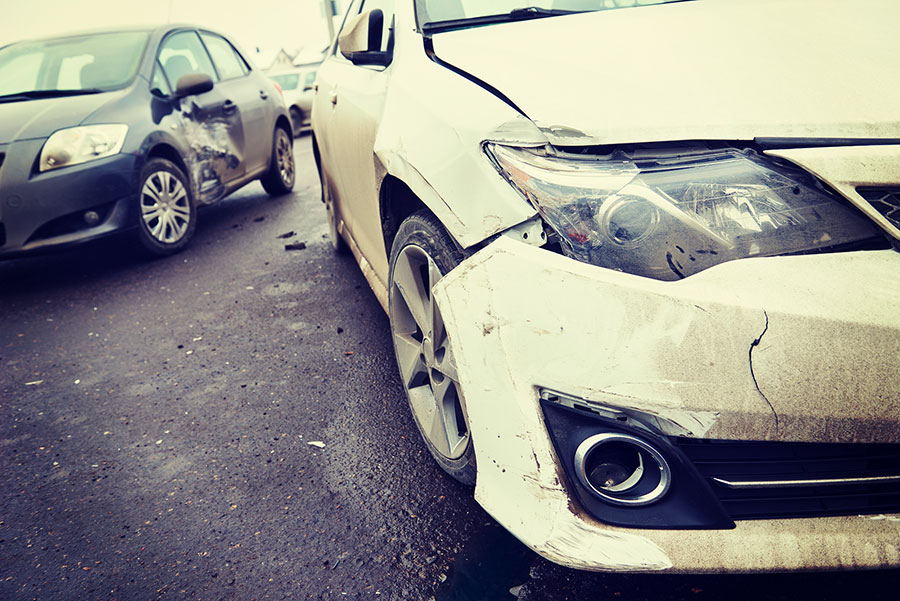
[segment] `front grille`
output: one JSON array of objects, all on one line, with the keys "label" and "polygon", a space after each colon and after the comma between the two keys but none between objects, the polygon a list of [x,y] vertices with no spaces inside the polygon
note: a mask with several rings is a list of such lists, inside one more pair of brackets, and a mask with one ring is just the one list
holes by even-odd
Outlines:
[{"label": "front grille", "polygon": [[900,512],[900,444],[844,444],[676,439],[675,443],[688,457],[716,494],[726,510],[733,519],[787,518],[890,513]]},{"label": "front grille", "polygon": [[857,188],[857,192],[892,223],[896,227],[900,228],[900,187],[892,188]]}]

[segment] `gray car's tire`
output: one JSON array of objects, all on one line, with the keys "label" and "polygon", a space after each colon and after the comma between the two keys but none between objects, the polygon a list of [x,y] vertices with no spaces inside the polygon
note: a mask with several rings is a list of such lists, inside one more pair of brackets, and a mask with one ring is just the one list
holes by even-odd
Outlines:
[{"label": "gray car's tire", "polygon": [[292,191],[295,180],[295,168],[293,154],[293,143],[290,133],[281,127],[275,127],[272,145],[272,152],[269,168],[260,180],[265,191],[271,196],[278,196],[287,194]]},{"label": "gray car's tire", "polygon": [[407,218],[401,225],[392,245],[389,278],[389,311],[393,343],[401,379],[416,424],[430,452],[442,469],[460,482],[470,485],[475,484],[476,472],[475,450],[469,430],[464,401],[459,384],[455,362],[437,305],[433,301],[431,289],[440,278],[459,264],[467,255],[430,212],[420,211]]},{"label": "gray car's tire", "polygon": [[190,184],[186,176],[174,163],[162,158],[155,158],[148,161],[142,169],[138,188],[138,205],[136,213],[136,236],[139,247],[149,255],[160,257],[175,253],[186,247],[192,238],[196,225],[196,207]]},{"label": "gray car's tire", "polygon": [[292,134],[295,139],[301,135],[304,115],[302,110],[295,106],[292,106],[289,111],[292,127]]}]

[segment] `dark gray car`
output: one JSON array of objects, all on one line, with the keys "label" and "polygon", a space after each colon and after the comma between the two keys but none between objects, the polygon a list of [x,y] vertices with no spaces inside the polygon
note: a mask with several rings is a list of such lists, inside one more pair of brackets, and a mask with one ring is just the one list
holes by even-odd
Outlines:
[{"label": "dark gray car", "polygon": [[156,28],[97,32],[13,44],[0,48],[0,259],[86,241],[120,231],[130,231],[141,248],[153,255],[166,255],[186,247],[196,227],[198,206],[213,203],[251,181],[259,178],[269,195],[287,194],[294,185],[294,169],[290,120],[277,87],[249,63],[232,43],[218,33],[193,27],[170,25]]}]

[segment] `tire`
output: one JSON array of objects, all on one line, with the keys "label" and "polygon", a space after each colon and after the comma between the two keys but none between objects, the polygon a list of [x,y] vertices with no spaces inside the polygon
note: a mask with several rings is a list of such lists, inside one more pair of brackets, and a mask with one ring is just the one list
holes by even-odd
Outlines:
[{"label": "tire", "polygon": [[303,111],[296,106],[292,106],[289,111],[292,127],[292,134],[295,139],[301,135],[303,124]]},{"label": "tire", "polygon": [[290,134],[280,127],[276,127],[273,137],[272,151],[269,169],[260,179],[263,187],[270,196],[280,196],[292,192],[295,180],[295,169],[293,155],[293,142]]},{"label": "tire", "polygon": [[392,338],[401,379],[417,427],[430,452],[440,467],[456,480],[468,485],[474,485],[476,476],[475,452],[469,429],[455,364],[439,312],[431,294],[431,288],[441,277],[459,264],[467,256],[430,212],[421,211],[412,215],[401,224],[392,246],[389,277],[389,310]]},{"label": "tire", "polygon": [[136,237],[139,247],[149,255],[157,257],[167,256],[180,251],[189,244],[196,227],[196,206],[191,187],[186,176],[174,163],[162,158],[155,158],[148,161],[142,169],[138,189],[138,197]]},{"label": "tire", "polygon": [[322,194],[322,201],[325,206],[327,221],[329,229],[329,238],[334,252],[338,254],[345,254],[349,252],[349,247],[339,232],[337,226],[336,206],[323,168],[320,163],[319,170],[320,182]]}]

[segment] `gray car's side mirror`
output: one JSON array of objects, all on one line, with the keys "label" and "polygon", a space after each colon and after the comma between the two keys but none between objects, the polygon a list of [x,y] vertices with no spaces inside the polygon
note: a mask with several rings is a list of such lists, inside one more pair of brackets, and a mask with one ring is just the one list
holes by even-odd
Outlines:
[{"label": "gray car's side mirror", "polygon": [[195,95],[204,93],[213,89],[213,80],[207,73],[193,72],[180,77],[177,82],[175,96],[179,98],[191,95]]},{"label": "gray car's side mirror", "polygon": [[384,19],[383,11],[377,8],[360,14],[347,23],[339,38],[339,47],[341,54],[356,65],[385,65],[389,64],[391,57],[390,51],[381,51]]}]

